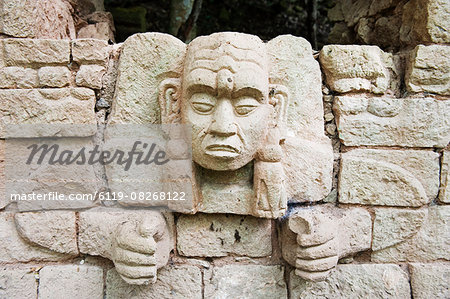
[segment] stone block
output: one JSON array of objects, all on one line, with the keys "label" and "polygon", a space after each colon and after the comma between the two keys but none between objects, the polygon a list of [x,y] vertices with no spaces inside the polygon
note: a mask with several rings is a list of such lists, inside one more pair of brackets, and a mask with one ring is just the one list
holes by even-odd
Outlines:
[{"label": "stone block", "polygon": [[9,203],[9,201],[6,197],[5,192],[5,142],[4,140],[0,140],[0,210],[5,208]]},{"label": "stone block", "polygon": [[272,251],[271,234],[271,220],[255,218],[250,216],[244,216],[217,214],[200,214],[196,215],[181,215],[177,222],[177,247],[180,254],[185,256],[206,257],[213,257],[226,256],[230,254],[254,257],[259,257],[271,255]]},{"label": "stone block", "polygon": [[374,244],[378,250],[374,250],[371,256],[372,261],[378,263],[395,263],[407,261],[422,262],[440,260],[450,260],[450,246],[448,242],[450,213],[450,206],[430,206],[427,211],[418,210],[388,209],[377,209],[375,215],[374,230],[373,234]]},{"label": "stone block", "polygon": [[16,229],[13,213],[5,212],[0,213],[0,263],[32,262],[47,261],[59,261],[70,258],[70,256],[60,254],[42,247],[29,244],[28,242],[21,238]]},{"label": "stone block", "polygon": [[78,255],[76,219],[75,212],[61,211],[46,211],[44,212],[16,213],[15,216],[15,220],[18,232],[23,238],[33,243],[60,253],[65,253],[73,255]]},{"label": "stone block", "polygon": [[29,68],[17,67],[13,66],[11,67],[7,67],[0,69],[0,88],[12,88],[10,89],[19,88],[34,88],[38,87],[38,75],[36,70]]},{"label": "stone block", "polygon": [[94,89],[101,89],[102,87],[102,83],[103,75],[104,75],[106,71],[105,67],[96,65],[82,65],[77,73],[76,78],[76,83],[77,85]]},{"label": "stone block", "polygon": [[320,282],[312,282],[304,280],[295,275],[293,270],[290,274],[290,283],[289,285],[291,298],[303,298],[307,299],[318,298],[403,298],[410,298],[410,288],[407,273],[401,269],[398,265],[368,264],[351,264],[347,265],[339,265],[327,280]]},{"label": "stone block", "polygon": [[103,298],[103,290],[104,286],[103,277],[103,269],[100,267],[92,265],[52,265],[43,267],[39,272],[39,294],[38,298],[43,298],[48,299],[53,298],[57,299],[62,298],[71,298],[75,297],[80,298],[86,298],[99,299]]},{"label": "stone block", "polygon": [[42,66],[52,64],[68,64],[70,57],[70,44],[68,40],[31,39],[3,39],[4,47],[4,58],[7,66]]},{"label": "stone block", "polygon": [[78,39],[72,41],[72,56],[74,61],[78,63],[88,63],[86,64],[94,63],[99,64],[106,65],[109,57],[109,47],[107,41],[98,39]]},{"label": "stone block", "polygon": [[71,80],[71,74],[70,70],[66,67],[61,66],[57,67],[47,66],[49,67],[43,67],[38,70],[39,83],[40,87],[63,87],[69,85]]},{"label": "stone block", "polygon": [[0,12],[0,33],[10,36],[17,37],[64,39],[68,39],[75,38],[75,27],[72,15],[73,8],[68,2],[59,0],[49,1],[17,0],[2,0],[2,9]]},{"label": "stone block", "polygon": [[[90,136],[94,134],[96,130],[96,123],[94,107],[95,105],[95,96],[94,91],[84,88],[68,88],[64,89],[5,90],[0,90],[0,100],[3,106],[0,112],[0,138],[6,138],[6,125],[44,124],[38,128],[14,131],[14,137],[34,137],[57,136]],[[75,130],[71,129],[65,130],[62,128],[64,124],[69,124],[86,125],[86,130]],[[37,131],[46,125],[46,130]],[[51,129],[52,126],[57,127],[56,131]],[[57,124],[63,125],[59,128]]]},{"label": "stone block", "polygon": [[450,265],[447,263],[437,263],[427,264],[413,263],[408,266],[411,274],[411,285],[413,298],[417,299],[440,298],[450,298],[450,290],[448,284],[450,277]]},{"label": "stone block", "polygon": [[450,46],[444,45],[432,45],[426,46],[422,45],[418,45],[413,51],[408,62],[405,77],[406,86],[409,92],[427,92],[445,95],[450,95]]},{"label": "stone block", "polygon": [[413,150],[391,150],[357,149],[342,154],[339,178],[339,202],[344,203],[414,207],[418,207],[427,204],[437,197],[439,186],[439,155],[433,151]]},{"label": "stone block", "polygon": [[439,196],[439,201],[443,203],[450,203],[450,151],[444,151],[443,153],[441,165],[441,182]]},{"label": "stone block", "polygon": [[[91,207],[97,204],[94,197],[101,183],[101,178],[96,176],[94,165],[88,163],[89,153],[94,147],[91,138],[27,138],[7,139],[6,144],[5,166],[6,188],[6,197],[15,202],[20,211],[33,211],[63,209],[79,209]],[[67,158],[70,154],[73,160],[83,150],[85,159],[83,164],[82,158],[78,158],[74,164],[61,163],[61,155]],[[37,154],[32,154],[33,148],[38,149],[42,146],[43,150],[38,150]],[[49,152],[44,153],[46,146]],[[54,152],[56,158],[52,158]],[[53,163],[54,159],[58,162]]]},{"label": "stone block", "polygon": [[206,272],[204,277],[205,285],[204,293],[206,298],[243,298],[247,299],[252,298],[287,298],[287,288],[284,279],[284,270],[282,266],[248,265],[227,265],[220,267],[215,267],[211,270]]},{"label": "stone block", "polygon": [[342,143],[347,146],[359,146],[363,145],[374,146],[395,146],[418,147],[445,147],[450,140],[450,100],[443,100],[430,97],[412,97],[397,99],[393,98],[363,97],[337,96],[335,100],[334,109],[339,137]]},{"label": "stone block", "polygon": [[143,286],[136,286],[128,284],[120,278],[117,272],[113,269],[108,271],[106,281],[106,298],[110,299],[133,298],[152,298],[156,299],[165,298],[202,298],[202,274],[200,269],[196,266],[184,265],[176,265],[172,266],[167,266],[158,271],[158,278],[155,284]]},{"label": "stone block", "polygon": [[320,62],[325,74],[327,85],[333,90],[340,93],[364,91],[380,94],[384,93],[389,86],[390,77],[384,62],[384,52],[375,46],[339,45],[328,45],[323,47],[320,53]]},{"label": "stone block", "polygon": [[34,271],[32,267],[23,268],[14,268],[0,267],[0,298],[34,299],[37,298],[37,291],[38,283],[35,277]]}]

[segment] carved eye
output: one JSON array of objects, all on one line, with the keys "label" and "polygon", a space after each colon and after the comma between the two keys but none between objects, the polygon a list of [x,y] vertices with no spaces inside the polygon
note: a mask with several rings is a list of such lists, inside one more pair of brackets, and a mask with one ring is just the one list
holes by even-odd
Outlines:
[{"label": "carved eye", "polygon": [[260,104],[257,100],[252,97],[249,97],[245,96],[247,97],[242,97],[236,100],[234,104],[235,110],[238,115],[246,115],[250,113],[256,109]]},{"label": "carved eye", "polygon": [[211,95],[203,93],[195,93],[191,98],[191,105],[195,111],[206,114],[210,112],[214,109],[216,100]]}]

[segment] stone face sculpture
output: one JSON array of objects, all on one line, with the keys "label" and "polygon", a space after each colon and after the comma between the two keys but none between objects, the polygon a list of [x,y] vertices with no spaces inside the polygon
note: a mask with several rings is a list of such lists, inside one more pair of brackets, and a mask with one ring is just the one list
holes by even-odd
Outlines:
[{"label": "stone face sculpture", "polygon": [[[268,218],[278,218],[285,213],[288,201],[293,202],[317,201],[325,197],[331,188],[332,162],[333,158],[330,140],[323,134],[323,110],[321,96],[321,77],[319,65],[313,58],[310,45],[305,39],[288,36],[281,36],[264,44],[258,37],[246,34],[226,32],[196,38],[188,46],[168,35],[153,33],[135,35],[125,42],[121,56],[115,99],[109,121],[110,125],[125,123],[186,124],[192,127],[192,176],[193,195],[192,206],[188,209],[183,208],[180,212],[233,213]],[[120,176],[115,169],[110,169],[108,177]],[[109,183],[113,190],[115,183]]]}]

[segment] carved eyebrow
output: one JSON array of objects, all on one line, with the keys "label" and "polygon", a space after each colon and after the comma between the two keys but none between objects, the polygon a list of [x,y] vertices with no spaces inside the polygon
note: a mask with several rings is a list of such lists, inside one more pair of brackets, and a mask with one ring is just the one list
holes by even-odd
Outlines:
[{"label": "carved eyebrow", "polygon": [[189,96],[195,93],[202,92],[204,92],[214,96],[217,95],[217,91],[215,87],[210,86],[206,84],[198,83],[199,84],[194,84],[190,85],[187,89],[187,92]]},{"label": "carved eyebrow", "polygon": [[232,92],[232,96],[233,98],[237,98],[245,95],[249,95],[253,97],[260,102],[262,102],[264,99],[264,94],[259,89],[251,87],[244,87]]}]

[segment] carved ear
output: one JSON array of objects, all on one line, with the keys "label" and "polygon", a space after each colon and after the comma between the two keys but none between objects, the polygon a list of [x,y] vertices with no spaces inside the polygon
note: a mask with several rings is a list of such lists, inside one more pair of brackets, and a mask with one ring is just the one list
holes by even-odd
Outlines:
[{"label": "carved ear", "polygon": [[167,78],[162,81],[159,86],[159,95],[158,97],[161,114],[161,123],[165,124],[168,123],[177,123],[180,118],[180,104],[181,82],[180,78]]},{"label": "carved ear", "polygon": [[284,122],[287,114],[288,98],[288,90],[285,86],[277,84],[270,84],[269,88],[269,103],[274,106],[275,110],[275,120],[278,122],[276,123],[280,123]]}]

